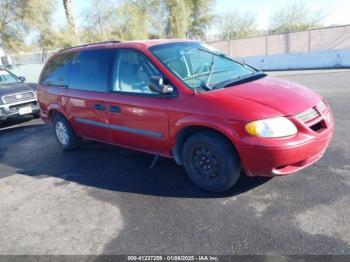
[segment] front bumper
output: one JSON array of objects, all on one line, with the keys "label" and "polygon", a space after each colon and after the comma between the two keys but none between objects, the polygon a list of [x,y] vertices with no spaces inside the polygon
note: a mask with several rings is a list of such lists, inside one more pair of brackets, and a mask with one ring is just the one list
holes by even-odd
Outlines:
[{"label": "front bumper", "polygon": [[333,132],[328,132],[328,134],[319,139],[312,139],[311,141],[288,147],[266,147],[242,146],[237,148],[239,152],[245,172],[249,176],[265,176],[269,177],[274,176],[291,174],[311,165],[320,159],[323,155],[331,139]]},{"label": "front bumper", "polygon": [[21,115],[19,111],[20,108],[26,107],[30,107],[32,112],[27,114],[37,114],[40,112],[40,108],[38,103],[36,99],[29,99],[31,100],[26,100],[14,103],[8,104],[0,105],[0,121],[4,121],[9,118],[15,117]]},{"label": "front bumper", "polygon": [[313,164],[321,158],[326,150],[331,140],[334,129],[334,123],[332,113],[328,107],[325,113],[320,113],[319,117],[306,123],[301,121],[295,117],[288,117],[296,126],[298,130],[297,134],[291,137],[283,138],[272,138],[268,139],[253,137],[246,137],[242,139],[243,144],[236,146],[239,153],[246,175],[251,176],[264,176],[268,177],[285,175],[293,173]]}]

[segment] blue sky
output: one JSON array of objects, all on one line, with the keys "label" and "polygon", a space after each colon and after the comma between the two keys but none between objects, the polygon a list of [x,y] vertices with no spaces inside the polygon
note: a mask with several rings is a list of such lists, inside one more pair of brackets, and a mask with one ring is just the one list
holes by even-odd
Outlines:
[{"label": "blue sky", "polygon": [[254,13],[257,17],[257,21],[259,28],[263,29],[267,29],[269,23],[269,19],[272,14],[276,11],[281,9],[285,6],[297,2],[304,2],[311,10],[316,12],[321,9],[321,10],[325,11],[328,16],[324,22],[326,25],[345,24],[350,24],[350,0],[307,0],[302,1],[294,0],[217,0],[216,8],[215,12],[219,14],[227,12],[227,10],[233,10],[238,9],[244,11],[250,11]]},{"label": "blue sky", "polygon": [[[215,12],[218,14],[226,13],[232,10],[238,9],[244,12],[249,11],[256,15],[258,27],[261,29],[267,29],[268,27],[270,17],[273,12],[280,9],[289,4],[295,2],[303,2],[313,11],[324,10],[328,16],[324,22],[326,26],[331,25],[350,24],[350,0],[303,0],[305,1],[297,0],[216,0]],[[78,25],[80,22],[79,17],[83,11],[91,2],[91,0],[72,0],[73,9]],[[56,12],[57,20],[65,20],[63,6],[60,3]]]}]

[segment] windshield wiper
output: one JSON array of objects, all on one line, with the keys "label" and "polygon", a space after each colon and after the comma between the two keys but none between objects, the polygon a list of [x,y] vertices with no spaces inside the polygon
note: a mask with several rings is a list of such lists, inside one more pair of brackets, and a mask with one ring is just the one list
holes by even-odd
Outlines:
[{"label": "windshield wiper", "polygon": [[265,73],[258,71],[260,72],[257,72],[250,74],[236,77],[231,79],[225,80],[214,85],[211,89],[214,90],[223,88],[230,85],[243,83],[244,82],[256,80],[266,76],[266,74]]},{"label": "windshield wiper", "polygon": [[204,52],[208,53],[212,55],[212,59],[211,63],[208,77],[206,81],[205,82],[205,89],[210,90],[212,89],[208,87],[210,86],[209,85],[214,68],[215,64],[215,60],[214,62],[216,56],[222,57],[224,58],[228,58],[225,54],[213,52],[212,51],[200,48],[198,48],[198,51]]},{"label": "windshield wiper", "polygon": [[[253,68],[252,67],[243,62],[241,62],[230,57],[223,53],[217,52],[212,51],[200,48],[197,49],[200,51],[205,52],[213,55],[216,56],[220,57],[225,58],[232,61],[244,66],[248,66],[249,68]],[[255,69],[254,67],[253,69]]]},{"label": "windshield wiper", "polygon": [[215,52],[208,50],[200,48],[198,48],[198,51],[200,51],[208,53],[213,55],[216,56],[228,58],[225,54],[221,53]]},{"label": "windshield wiper", "polygon": [[210,67],[209,74],[206,81],[205,80],[205,85],[208,89],[209,88],[209,84],[213,71],[215,63],[214,60],[215,60],[215,56],[213,54],[211,63]]}]

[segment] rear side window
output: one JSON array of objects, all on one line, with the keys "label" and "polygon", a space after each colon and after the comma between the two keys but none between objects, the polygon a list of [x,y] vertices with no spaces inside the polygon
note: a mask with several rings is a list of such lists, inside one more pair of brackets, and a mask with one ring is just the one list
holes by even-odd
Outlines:
[{"label": "rear side window", "polygon": [[72,56],[71,54],[63,54],[52,59],[47,65],[43,71],[40,83],[43,85],[64,86],[68,86],[69,70],[71,60]]},{"label": "rear side window", "polygon": [[70,75],[69,88],[72,89],[92,91],[103,92],[107,92],[109,88],[111,66],[115,50],[111,49],[105,49],[99,50],[84,51],[76,55],[72,62],[70,71]]}]

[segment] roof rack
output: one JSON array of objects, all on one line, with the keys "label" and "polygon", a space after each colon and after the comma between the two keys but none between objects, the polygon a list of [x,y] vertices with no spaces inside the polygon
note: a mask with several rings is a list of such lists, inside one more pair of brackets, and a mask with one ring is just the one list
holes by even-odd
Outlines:
[{"label": "roof rack", "polygon": [[116,40],[109,40],[111,41],[107,41],[92,43],[81,45],[65,48],[58,51],[59,52],[72,49],[77,48],[89,46],[101,44],[114,43],[119,43],[122,41]]}]

